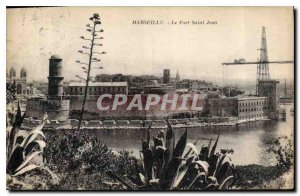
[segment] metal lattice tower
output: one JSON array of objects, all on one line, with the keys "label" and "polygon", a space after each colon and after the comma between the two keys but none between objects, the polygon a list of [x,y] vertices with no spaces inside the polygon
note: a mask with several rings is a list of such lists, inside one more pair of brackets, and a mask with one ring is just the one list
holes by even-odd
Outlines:
[{"label": "metal lattice tower", "polygon": [[257,61],[252,61],[246,62],[244,59],[243,61],[239,60],[234,60],[234,62],[224,62],[222,63],[223,67],[223,85],[226,86],[227,76],[226,77],[227,73],[226,70],[224,66],[233,65],[246,65],[253,64],[257,65],[257,69],[256,88],[256,94],[258,94],[258,86],[259,82],[263,80],[263,81],[270,80],[269,68],[269,64],[283,64],[294,63],[294,61],[284,60],[286,61],[269,61],[268,56],[266,33],[265,27],[263,25],[262,29],[261,46],[258,50],[260,50],[259,60],[258,58]]},{"label": "metal lattice tower", "polygon": [[257,67],[257,80],[268,80],[270,79],[269,68],[268,57],[267,44],[265,28],[263,25],[262,30],[261,44],[260,53],[260,58],[259,63]]}]

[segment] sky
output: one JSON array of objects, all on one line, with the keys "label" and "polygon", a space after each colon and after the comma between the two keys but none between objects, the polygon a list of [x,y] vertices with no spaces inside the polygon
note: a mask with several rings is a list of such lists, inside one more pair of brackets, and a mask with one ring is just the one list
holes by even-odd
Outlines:
[{"label": "sky", "polygon": [[[177,69],[182,79],[187,78],[205,80],[221,83],[223,82],[223,69],[222,62],[232,61],[237,58],[244,58],[248,61],[258,60],[262,26],[266,27],[269,60],[275,61],[280,60],[294,60],[294,30],[293,11],[292,7],[58,7],[53,8],[7,9],[7,69],[13,66],[17,71],[17,77],[22,66],[28,70],[28,80],[40,80],[47,81],[49,61],[50,55],[57,54],[63,58],[64,75],[66,80],[75,79],[76,74],[84,76],[81,67],[75,61],[87,62],[87,56],[76,52],[89,43],[79,38],[82,34],[85,38],[90,36],[85,27],[93,13],[99,13],[102,23],[101,28],[105,32],[101,34],[103,47],[96,47],[98,52],[104,51],[108,54],[95,56],[101,58],[101,62],[93,66],[103,66],[104,70],[93,70],[92,76],[103,73],[113,74],[118,73],[135,75],[150,74],[162,76],[163,70],[168,67],[171,71],[171,76],[175,77]],[[235,65],[226,67],[227,83],[240,83],[255,82],[256,74],[256,65]],[[271,78],[292,81],[294,74],[294,64],[269,64]],[[133,24],[133,20],[156,20],[163,21],[162,25],[151,25]],[[192,21],[216,22],[218,24],[192,25]],[[190,23],[180,24],[180,21]],[[176,24],[171,24],[173,20]]]}]

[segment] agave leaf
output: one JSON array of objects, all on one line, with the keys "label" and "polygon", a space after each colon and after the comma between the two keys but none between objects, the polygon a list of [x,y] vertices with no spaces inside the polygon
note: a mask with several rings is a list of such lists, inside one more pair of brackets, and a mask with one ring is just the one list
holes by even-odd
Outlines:
[{"label": "agave leaf", "polygon": [[40,124],[34,128],[24,140],[21,145],[22,146],[26,148],[28,144],[32,142],[38,135],[41,135],[45,140],[45,137],[42,131],[41,131],[45,124],[47,119],[43,121]]},{"label": "agave leaf", "polygon": [[46,171],[50,174],[52,178],[54,183],[57,184],[59,184],[60,180],[58,176],[51,171],[48,167],[49,166],[46,166],[41,168]]},{"label": "agave leaf", "polygon": [[154,147],[163,146],[163,139],[158,137],[153,137]]},{"label": "agave leaf", "polygon": [[11,156],[9,158],[7,162],[7,171],[10,175],[11,174],[21,165],[24,160],[23,154],[24,148],[19,145],[16,145],[12,151]]},{"label": "agave leaf", "polygon": [[227,184],[228,184],[231,179],[234,179],[234,176],[230,175],[232,176],[228,176],[222,183],[219,188],[221,190],[227,189],[229,186],[224,186]]},{"label": "agave leaf", "polygon": [[218,182],[217,178],[213,176],[209,176],[207,179],[207,182],[210,184],[214,184],[218,183]]},{"label": "agave leaf", "polygon": [[162,130],[158,130],[157,133],[157,137],[160,138],[164,138],[164,131]]},{"label": "agave leaf", "polygon": [[215,142],[215,143],[212,148],[210,152],[210,156],[209,154],[210,158],[214,153],[215,155],[215,150],[216,150],[219,138],[220,134],[221,133],[219,133]]},{"label": "agave leaf", "polygon": [[149,146],[150,143],[150,130],[153,122],[152,120],[147,130],[147,142]]},{"label": "agave leaf", "polygon": [[142,151],[146,151],[145,150],[150,148],[149,143],[148,143],[142,139],[141,138],[142,144]]},{"label": "agave leaf", "polygon": [[211,139],[209,141],[208,146],[209,151],[211,146],[212,140],[212,136]]},{"label": "agave leaf", "polygon": [[143,154],[140,150],[139,153],[142,165],[143,170],[145,170],[144,159]]},{"label": "agave leaf", "polygon": [[40,151],[39,151],[32,153],[30,156],[26,157],[26,158],[22,164],[14,171],[17,172],[23,168],[35,157],[42,152]]},{"label": "agave leaf", "polygon": [[174,149],[172,158],[164,172],[162,183],[162,186],[163,190],[171,188],[172,184],[174,184],[174,180],[175,180],[178,173],[178,170],[180,165],[182,161],[182,155],[184,151],[186,145],[187,135],[187,130],[186,130],[177,143],[175,149]]},{"label": "agave leaf", "polygon": [[153,165],[152,152],[150,149],[145,149],[147,150],[143,151],[144,161],[145,171],[144,169],[145,173],[146,184],[149,184],[150,179],[151,181],[152,175],[152,169]]},{"label": "agave leaf", "polygon": [[177,143],[175,148],[173,152],[173,157],[181,158],[185,148],[187,139],[187,131],[186,129],[184,133],[181,137]]},{"label": "agave leaf", "polygon": [[178,186],[187,172],[191,163],[192,163],[195,157],[194,156],[190,156],[187,160],[183,167],[183,169],[178,173],[178,177],[174,180],[172,187],[174,188],[178,187]]},{"label": "agave leaf", "polygon": [[169,153],[167,153],[168,157],[166,157],[165,161],[168,163],[171,159],[171,155],[173,154],[175,143],[173,128],[170,123],[171,122],[167,121],[167,125],[166,142],[166,146],[167,150],[165,150]]},{"label": "agave leaf", "polygon": [[42,136],[43,139],[47,139],[46,138],[43,132],[41,131],[36,131],[33,133],[28,135],[28,137],[26,139],[28,140],[23,143],[20,145],[24,144],[23,145],[25,148],[39,136]]},{"label": "agave leaf", "polygon": [[208,174],[209,176],[214,175],[215,170],[216,172],[216,167],[218,162],[220,158],[218,155],[214,154],[212,154],[207,161],[209,164],[209,170]]},{"label": "agave leaf", "polygon": [[230,157],[226,154],[221,154],[223,155],[219,155],[222,157],[219,157],[216,168],[216,172],[215,170],[216,173],[219,172],[220,169],[224,163],[228,162],[229,164],[230,165],[231,165],[231,161]]},{"label": "agave leaf", "polygon": [[196,165],[198,165],[198,167],[203,169],[207,176],[208,172],[209,164],[205,161],[197,160],[199,161],[192,162]]},{"label": "agave leaf", "polygon": [[14,126],[8,134],[9,134],[8,138],[9,138],[7,142],[7,157],[9,160],[10,155],[11,156],[16,144],[16,140],[17,138],[16,136],[19,131],[20,127],[16,126]]},{"label": "agave leaf", "polygon": [[141,173],[139,173],[139,175],[140,179],[143,184],[146,184],[145,176]]},{"label": "agave leaf", "polygon": [[42,140],[37,140],[33,142],[32,142],[28,145],[27,146],[25,150],[25,156],[27,156],[27,153],[28,155],[37,144],[39,148],[39,150],[43,152],[45,147],[46,147],[46,142]]},{"label": "agave leaf", "polygon": [[20,128],[23,121],[23,118],[21,114],[20,102],[18,99],[18,106],[17,113],[14,120],[13,125],[13,127],[17,127]]},{"label": "agave leaf", "polygon": [[206,174],[205,172],[199,172],[194,178],[190,184],[187,188],[189,190],[196,181],[197,180],[201,177],[202,177],[204,176],[205,178]]},{"label": "agave leaf", "polygon": [[160,179],[156,178],[158,179],[154,179],[150,180],[149,184],[150,182],[150,185],[154,186],[152,185],[158,185],[160,181]]},{"label": "agave leaf", "polygon": [[120,182],[130,190],[134,190],[133,189],[130,185],[117,175],[113,172],[111,170],[107,170],[109,171],[106,171],[106,174],[111,178]]},{"label": "agave leaf", "polygon": [[209,156],[209,148],[206,146],[202,146],[199,154],[199,159],[203,161],[207,161]]},{"label": "agave leaf", "polygon": [[228,162],[226,162],[223,164],[222,165],[218,171],[216,172],[215,177],[218,179],[224,178],[226,173],[228,170],[230,166],[230,163]]},{"label": "agave leaf", "polygon": [[196,147],[193,143],[188,143],[187,142],[186,147],[189,147],[189,150],[184,157],[184,158],[188,157],[191,152],[193,152],[198,158],[198,151]]},{"label": "agave leaf", "polygon": [[218,189],[218,184],[210,184],[206,186],[205,189],[206,190],[214,190]]},{"label": "agave leaf", "polygon": [[[192,150],[193,149],[189,148],[188,152],[182,157],[187,158],[192,151]],[[198,141],[197,139],[193,144],[195,146]]]},{"label": "agave leaf", "polygon": [[164,156],[164,154],[166,150],[166,148],[162,146],[157,146],[155,150],[155,152],[157,163],[157,168],[156,177],[161,178],[161,176],[163,172]]},{"label": "agave leaf", "polygon": [[35,169],[40,167],[34,164],[29,164],[31,165],[28,165],[24,167],[16,173],[13,175],[11,176],[18,176],[30,171],[34,170]]}]

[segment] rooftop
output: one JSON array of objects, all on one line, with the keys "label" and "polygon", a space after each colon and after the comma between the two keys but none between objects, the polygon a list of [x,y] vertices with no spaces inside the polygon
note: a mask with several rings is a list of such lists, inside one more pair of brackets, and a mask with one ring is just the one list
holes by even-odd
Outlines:
[{"label": "rooftop", "polygon": [[55,54],[51,56],[51,59],[60,59],[62,58],[58,55]]},{"label": "rooftop", "polygon": [[[91,82],[90,81],[89,86],[103,86],[111,87],[118,86],[116,87],[123,86],[128,86],[127,83],[128,82]],[[74,86],[75,87],[77,86],[82,87],[83,87],[87,84],[84,82],[72,82],[68,85],[70,86]]]},{"label": "rooftop", "polygon": [[216,98],[212,98],[212,100],[216,100],[220,99],[227,100],[251,100],[264,99],[268,97],[249,96],[244,96],[242,97],[228,97]]},{"label": "rooftop", "polygon": [[264,99],[268,97],[266,97],[241,97],[236,99],[241,100],[251,100]]}]

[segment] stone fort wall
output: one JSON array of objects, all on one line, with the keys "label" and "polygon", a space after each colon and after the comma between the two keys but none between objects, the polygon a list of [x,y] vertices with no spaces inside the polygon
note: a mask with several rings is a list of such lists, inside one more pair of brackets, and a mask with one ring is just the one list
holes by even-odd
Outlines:
[{"label": "stone fort wall", "polygon": [[42,119],[43,115],[47,112],[48,118],[51,120],[59,120],[63,121],[69,118],[69,109],[70,101],[68,100],[52,100],[34,99],[30,100],[30,98],[27,102],[26,109],[26,113],[25,117],[27,118]]}]

